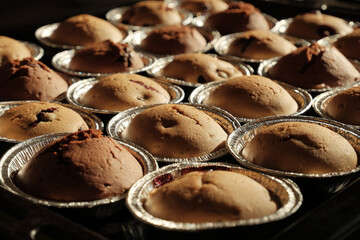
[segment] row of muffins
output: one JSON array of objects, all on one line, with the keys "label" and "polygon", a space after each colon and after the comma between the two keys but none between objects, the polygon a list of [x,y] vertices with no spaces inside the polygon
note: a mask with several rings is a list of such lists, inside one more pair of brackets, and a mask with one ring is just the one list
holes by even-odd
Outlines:
[{"label": "row of muffins", "polygon": [[[272,210],[270,212],[272,211],[273,213],[274,209],[274,203],[269,204],[272,205],[271,208]],[[171,124],[175,124],[172,122],[167,122],[166,126],[169,126],[169,123],[171,127]],[[161,196],[159,201],[163,201],[161,199]],[[151,203],[146,203],[149,205],[151,205]],[[177,110],[177,112],[182,112],[178,110]],[[149,209],[151,209],[149,208],[151,207],[146,207]],[[221,174],[221,177],[220,178],[223,176]],[[137,127],[134,128],[137,129]],[[188,175],[189,177],[191,176],[189,175]],[[166,112],[168,112],[167,110]],[[220,174],[222,173],[218,173]],[[148,210],[150,211],[152,210],[150,210]]]}]

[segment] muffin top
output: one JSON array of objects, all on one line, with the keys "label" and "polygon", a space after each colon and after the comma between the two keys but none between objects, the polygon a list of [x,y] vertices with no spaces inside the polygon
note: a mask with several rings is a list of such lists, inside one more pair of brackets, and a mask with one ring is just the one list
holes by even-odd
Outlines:
[{"label": "muffin top", "polygon": [[333,45],[345,56],[350,59],[360,60],[360,28],[356,28],[358,29],[354,29],[354,31],[346,35],[341,37],[336,40]]},{"label": "muffin top", "polygon": [[253,5],[249,3],[242,2],[230,3],[228,9],[217,13],[211,14],[205,21],[204,25],[215,29],[219,31],[223,35],[232,33],[258,29],[265,30],[269,30],[269,25],[267,21],[259,9],[258,9]]},{"label": "muffin top", "polygon": [[12,60],[0,67],[0,101],[27,100],[32,100],[51,101],[55,99],[66,92],[68,88],[68,85],[66,81],[43,63],[32,58],[26,58],[22,60]]},{"label": "muffin top", "polygon": [[327,47],[321,46],[315,42],[308,46],[301,47],[294,51],[280,58],[276,64],[268,70],[270,78],[288,83],[295,86],[307,89],[318,89],[343,86],[349,85],[354,83],[359,79],[360,74],[344,55],[339,52],[335,47]]},{"label": "muffin top", "polygon": [[177,54],[195,52],[203,50],[207,46],[207,41],[205,38],[196,28],[188,26],[180,25],[167,25],[157,28],[153,29],[141,43],[141,46],[144,50],[154,54]]},{"label": "muffin top", "polygon": [[144,208],[151,214],[156,217],[167,220],[178,222],[210,222],[227,221],[243,219],[260,218],[276,212],[277,208],[276,204],[271,198],[267,189],[259,183],[251,178],[239,173],[229,171],[213,170],[215,171],[202,172],[196,171],[185,174],[166,184],[152,190],[149,194],[144,203]]},{"label": "muffin top", "polygon": [[142,68],[144,65],[143,61],[141,57],[132,47],[125,43],[115,43],[111,40],[104,40],[106,41],[97,42],[87,45],[83,48],[76,51],[74,55],[69,64],[69,67],[77,71],[93,72],[98,73],[114,73],[134,70]]},{"label": "muffin top", "polygon": [[123,41],[124,37],[120,30],[110,23],[100,18],[87,14],[81,14],[69,18],[60,23],[58,27],[54,30],[53,34],[49,37],[51,41],[61,44],[71,45],[78,46],[84,46],[90,43],[107,40],[110,39],[115,42]]},{"label": "muffin top", "polygon": [[78,113],[71,109],[55,103],[41,102],[31,102],[13,107],[8,110],[2,115],[0,117],[0,136],[17,140],[25,140],[37,136],[51,133],[66,132],[72,132],[89,128],[83,119]]},{"label": "muffin top", "polygon": [[181,24],[182,20],[181,16],[176,8],[171,7],[164,1],[141,1],[136,3],[129,7],[129,9],[125,11],[120,20],[122,23],[131,25],[140,26],[152,26],[160,24],[165,24],[169,25],[176,24]]},{"label": "muffin top", "polygon": [[159,103],[167,103],[171,100],[168,91],[163,88],[160,84],[149,78],[135,74],[116,74],[101,78],[84,96],[81,102],[86,106],[92,107],[98,109],[114,111],[122,111],[134,107]]},{"label": "muffin top", "polygon": [[87,201],[112,197],[121,195],[129,189],[135,181],[143,176],[143,171],[141,166],[137,159],[123,146],[111,138],[102,136],[100,130],[86,130],[72,133],[52,142],[43,148],[37,153],[19,170],[14,179],[16,185],[25,192],[31,195],[44,199],[60,201]]},{"label": "muffin top", "polygon": [[31,51],[23,44],[20,42],[16,40],[6,36],[0,36],[0,66],[4,65],[5,63],[10,61],[12,60],[21,59],[19,60],[26,58],[33,56],[32,55]]},{"label": "muffin top", "polygon": [[244,32],[238,36],[233,40],[229,46],[227,54],[244,58],[255,59],[269,59],[274,57],[283,56],[295,50],[296,50],[296,46],[281,36],[266,30],[250,30]]},{"label": "muffin top", "polygon": [[275,124],[269,126],[265,126],[258,130],[253,139],[248,142],[242,152],[245,159],[258,165],[272,169],[283,171],[310,174],[322,174],[334,172],[346,172],[355,168],[358,164],[358,160],[357,153],[349,142],[343,137],[337,133],[327,128],[314,123],[300,122],[284,122]]},{"label": "muffin top", "polygon": [[186,53],[188,54],[177,55],[172,61],[165,65],[161,71],[161,75],[168,77],[182,80],[187,82],[196,83],[203,83],[221,80],[226,80],[230,78],[243,75],[235,66],[230,63],[216,58],[210,55],[201,53]]},{"label": "muffin top", "polygon": [[340,92],[335,95],[328,100],[325,109],[326,113],[336,120],[344,123],[356,125],[360,125],[360,86],[356,86]]},{"label": "muffin top", "polygon": [[144,110],[135,116],[126,128],[121,134],[122,137],[143,147],[155,156],[161,157],[180,158],[190,158],[205,155],[220,149],[224,146],[227,134],[217,122],[206,113],[194,107],[180,104],[162,104]]},{"label": "muffin top", "polygon": [[353,28],[349,26],[349,24],[344,20],[340,18],[334,16],[323,14],[319,11],[315,11],[297,15],[291,22],[286,30],[286,34],[297,37],[307,39],[319,39],[328,36],[338,34],[344,35],[349,33],[353,31]]},{"label": "muffin top", "polygon": [[221,0],[182,0],[180,6],[182,8],[186,9],[191,12],[195,14],[210,14],[219,12],[227,9],[228,5],[225,1]]},{"label": "muffin top", "polygon": [[287,115],[295,113],[298,109],[298,104],[284,88],[275,82],[267,78],[254,75],[246,76],[236,77],[225,82],[214,89],[205,97],[204,102],[206,104],[217,106],[227,111],[237,117],[250,118],[259,118],[268,116],[283,115]]}]

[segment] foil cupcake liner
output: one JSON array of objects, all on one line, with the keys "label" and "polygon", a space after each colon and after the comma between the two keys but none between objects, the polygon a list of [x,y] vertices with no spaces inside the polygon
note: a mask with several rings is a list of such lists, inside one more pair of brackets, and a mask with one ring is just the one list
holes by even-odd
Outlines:
[{"label": "foil cupcake liner", "polygon": [[[124,7],[120,7],[109,10],[106,14],[106,19],[114,25],[117,26],[124,26],[130,29],[135,31],[144,29],[148,29],[154,27],[162,25],[160,24],[152,26],[139,26],[121,23],[121,19],[123,15],[127,10],[131,8],[130,6],[126,6]],[[193,15],[188,11],[184,9],[181,9],[177,8],[182,19],[181,24],[183,25],[187,25],[191,23],[193,18]]]},{"label": "foil cupcake liner", "polygon": [[[192,21],[192,24],[196,26],[203,27],[206,20],[209,15],[202,15],[200,16],[194,17]],[[276,25],[278,21],[277,19],[267,14],[263,13],[262,13],[266,20],[268,24],[271,31],[273,30],[273,29]]]},{"label": "foil cupcake liner", "polygon": [[[54,42],[49,38],[53,33],[55,29],[57,29],[60,23],[51,23],[53,24],[48,24],[38,28],[35,32],[35,36],[39,42],[49,47],[55,48],[66,49],[80,49],[84,47],[85,46],[77,46],[71,45],[61,44]],[[125,36],[123,40],[120,42],[126,43],[131,37],[132,31],[129,30],[124,28],[118,28],[123,34]]]},{"label": "foil cupcake liner", "polygon": [[[300,88],[297,88],[279,81],[274,81],[283,87],[292,97],[298,104],[299,108],[295,113],[291,114],[293,116],[301,115],[311,108],[312,104],[312,96],[306,91]],[[219,82],[213,82],[200,86],[193,90],[189,97],[189,102],[196,104],[204,104],[204,99],[214,90],[218,87],[225,83],[227,81],[221,81]],[[247,122],[251,122],[257,119],[238,117],[235,116],[238,121],[242,123]]]},{"label": "foil cupcake liner", "polygon": [[[242,226],[251,226],[273,222],[287,217],[296,212],[301,205],[303,200],[301,192],[294,182],[285,178],[278,178],[245,169],[231,164],[219,163],[176,163],[166,166],[145,176],[133,185],[128,194],[126,201],[126,205],[130,212],[137,218],[145,223],[165,230],[186,231],[212,230],[226,228],[232,228]],[[264,186],[274,196],[279,200],[280,206],[276,212],[265,217],[242,220],[211,222],[195,223],[177,222],[160,219],[152,215],[144,209],[143,202],[148,196],[150,191],[189,172],[196,171],[211,171],[213,170],[221,170],[237,172],[245,175],[255,180]]]},{"label": "foil cupcake liner", "polygon": [[[122,133],[136,115],[144,110],[156,106],[163,104],[155,104],[139,107],[133,108],[120,113],[111,118],[107,125],[106,130],[108,135],[116,139],[122,139],[121,133]],[[211,106],[202,105],[186,103],[177,103],[194,107],[205,112],[211,117],[229,134],[235,130],[236,128],[240,127],[240,123],[232,115],[225,111],[219,108]],[[170,163],[179,162],[201,162],[208,161],[222,157],[228,153],[225,147],[211,153],[201,156],[189,158],[173,158],[154,156],[155,159],[160,162]]]},{"label": "foil cupcake liner", "polygon": [[313,123],[327,128],[339,134],[347,140],[354,148],[358,155],[360,155],[360,132],[344,124],[334,121],[315,117],[303,116],[287,116],[283,117],[270,117],[264,118],[248,123],[237,129],[229,135],[226,145],[229,151],[238,163],[245,167],[271,175],[282,177],[287,177],[295,179],[307,179],[311,180],[322,179],[328,181],[332,178],[339,177],[345,177],[360,171],[360,164],[354,169],[347,172],[335,172],[323,174],[306,174],[294,172],[281,171],[260,166],[245,159],[242,152],[246,145],[248,143],[254,138],[258,130],[265,126],[269,126],[275,124],[285,122],[300,122]]},{"label": "foil cupcake liner", "polygon": [[[346,87],[342,88],[339,88],[335,90],[325,92],[316,96],[313,101],[312,106],[315,111],[320,117],[332,120],[337,121],[339,120],[334,119],[329,115],[327,113],[326,109],[328,102],[331,98],[335,96],[339,93],[349,88],[350,87]],[[353,125],[345,123],[343,124],[347,124],[345,125],[358,129],[360,129],[360,125]],[[360,84],[360,83],[358,83],[354,86],[359,86]]]},{"label": "foil cupcake liner", "polygon": [[[82,99],[85,94],[91,89],[93,85],[99,81],[98,79],[94,78],[88,78],[90,79],[85,79],[71,85],[68,89],[66,96],[67,101],[71,104],[84,110],[89,111],[93,113],[108,114],[116,114],[123,111],[114,111],[97,109],[86,106],[82,104]],[[184,98],[185,94],[183,90],[179,87],[162,81],[157,81],[161,86],[167,90],[170,95],[171,99],[169,103],[176,103],[181,102]]]},{"label": "foil cupcake liner", "polygon": [[[182,86],[191,87],[196,87],[201,86],[204,84],[202,83],[197,83],[187,82],[183,80],[168,77],[164,76],[161,72],[164,67],[173,60],[175,56],[169,56],[161,58],[158,59],[156,64],[153,65],[153,67],[147,70],[147,74],[156,78],[164,80],[168,82]],[[224,61],[226,61],[232,64],[233,65],[245,75],[250,75],[254,73],[254,69],[249,65],[240,61],[239,60],[229,56],[220,56],[212,54],[208,54],[210,55]]]},{"label": "foil cupcake liner", "polygon": [[43,57],[44,53],[44,49],[38,45],[37,44],[25,41],[21,41],[21,43],[25,45],[30,51],[32,56],[35,60],[39,60]]},{"label": "foil cupcake liner", "polygon": [[[75,50],[68,50],[57,53],[52,59],[52,65],[58,70],[64,73],[80,77],[98,77],[111,75],[116,73],[115,72],[111,73],[88,72],[78,71],[69,67],[70,63],[75,54]],[[137,69],[126,71],[120,72],[123,73],[137,73],[145,71],[149,69],[153,66],[157,59],[153,56],[148,54],[138,53],[140,56],[144,64],[144,67]]]},{"label": "foil cupcake liner", "polygon": [[[141,48],[141,43],[153,29],[157,28],[155,27],[153,28],[148,28],[139,30],[134,32],[129,40],[129,43],[134,47],[135,51],[137,51],[147,53],[153,55],[157,58],[159,58],[172,55],[173,54],[158,54],[150,52],[148,52]],[[198,52],[206,52],[212,49],[214,44],[220,36],[220,34],[218,31],[214,30],[204,27],[190,26],[195,28],[201,33],[199,34],[203,35],[207,42],[206,46],[201,50]]]},{"label": "foil cupcake liner", "polygon": [[[110,209],[114,209],[110,204],[119,204],[121,200],[125,199],[127,193],[122,194],[122,195],[104,199],[89,201],[74,201],[70,202],[41,199],[25,193],[16,186],[13,181],[14,174],[27,162],[41,149],[51,142],[68,134],[60,133],[55,133],[32,138],[17,144],[5,153],[0,160],[0,170],[1,168],[0,182],[4,188],[11,192],[28,200],[36,204],[62,209],[83,209],[87,210],[94,209],[99,213],[104,214],[104,208],[111,207]],[[118,140],[119,144],[125,146],[136,158],[142,166],[143,168],[144,175],[158,169],[158,165],[150,153],[138,146],[126,141]],[[111,214],[107,212],[106,215]]]},{"label": "foil cupcake liner", "polygon": [[[287,35],[286,33],[287,29],[293,20],[295,18],[286,18],[288,19],[283,19],[278,21],[274,27],[275,28],[271,29],[272,32],[286,36]],[[319,39],[305,39],[292,36],[291,37],[298,40],[304,40],[310,42],[316,41]],[[353,28],[357,27],[359,23],[357,23],[353,21],[348,21],[349,26],[353,27]]]},{"label": "foil cupcake liner", "polygon": [[[214,49],[218,54],[227,56],[231,56],[238,59],[241,61],[252,63],[260,63],[269,59],[259,59],[247,58],[236,56],[235,56],[228,54],[228,50],[231,43],[240,36],[244,34],[245,33],[239,32],[241,33],[235,33],[223,36],[216,41],[214,45]],[[309,42],[301,39],[295,39],[291,37],[282,36],[293,44],[298,47],[301,46],[305,46],[310,44]]]},{"label": "foil cupcake liner", "polygon": [[[257,73],[258,75],[266,77],[271,78],[268,74],[269,69],[270,69],[276,64],[279,59],[279,57],[278,57],[267,60],[266,60],[260,63],[258,69]],[[317,94],[327,91],[335,90],[342,87],[346,87],[346,86],[345,86],[337,87],[329,87],[317,89],[303,89],[306,91],[310,93]],[[352,61],[352,63],[356,69],[360,69],[360,62],[358,61]],[[353,86],[359,84],[355,82],[355,83],[348,85],[347,84],[348,87]]]},{"label": "foil cupcake liner", "polygon": [[[97,129],[103,131],[104,127],[104,123],[95,115],[87,111],[78,108],[70,104],[66,104],[58,102],[52,102],[63,106],[71,109],[77,112],[84,120],[90,129]],[[0,102],[0,116],[1,116],[8,110],[13,107],[15,107],[23,104],[35,102],[41,102],[39,101],[9,101],[7,102]],[[23,141],[8,138],[0,136],[0,142],[16,143],[23,142]]]}]

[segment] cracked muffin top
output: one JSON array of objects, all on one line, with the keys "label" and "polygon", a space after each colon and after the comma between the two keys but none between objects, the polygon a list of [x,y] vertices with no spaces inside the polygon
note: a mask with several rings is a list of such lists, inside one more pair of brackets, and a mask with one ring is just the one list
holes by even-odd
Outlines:
[{"label": "cracked muffin top", "polygon": [[86,201],[107,198],[121,195],[125,193],[132,185],[137,180],[143,176],[142,166],[134,156],[123,146],[111,138],[103,136],[100,130],[86,130],[69,134],[48,144],[33,156],[19,171],[14,177],[14,181],[17,186],[25,192],[31,195],[45,199],[60,201]]},{"label": "cracked muffin top", "polygon": [[230,78],[243,75],[235,66],[230,63],[216,58],[210,55],[205,54],[201,53],[186,53],[188,54],[177,55],[172,61],[165,65],[161,71],[161,75],[172,78],[194,83],[203,83],[222,80],[226,80]]},{"label": "cracked muffin top", "polygon": [[315,42],[308,46],[301,47],[294,51],[280,58],[275,65],[268,70],[268,74],[271,79],[282,81],[295,86],[307,89],[320,89],[324,88],[344,86],[352,84],[359,80],[360,74],[357,69],[353,66],[349,60],[334,47],[331,46],[327,47],[321,46]]},{"label": "cracked muffin top", "polygon": [[68,83],[59,75],[40,61],[38,61],[33,58],[26,58],[22,60],[16,60],[10,61],[0,67],[0,101],[34,100],[47,101],[52,101],[67,91],[68,87]]},{"label": "cracked muffin top", "polygon": [[190,158],[209,154],[224,147],[227,136],[227,134],[217,122],[206,113],[194,107],[180,104],[164,104],[145,109],[134,117],[126,128],[121,134],[122,137],[143,147],[155,156],[161,157],[180,158]]},{"label": "cracked muffin top", "polygon": [[92,87],[89,91],[85,93],[81,101],[82,104],[86,106],[98,109],[113,111],[122,111],[134,107],[159,103],[168,103],[171,99],[171,98],[167,90],[163,88],[160,84],[149,78],[135,74],[120,73],[108,76],[102,78],[96,83]]},{"label": "cracked muffin top", "polygon": [[0,136],[10,139],[21,140],[25,140],[33,137],[51,133],[66,132],[73,132],[89,128],[81,116],[73,110],[55,103],[41,102],[33,102],[31,103],[24,104],[8,109],[0,118]]},{"label": "cracked muffin top", "polygon": [[143,61],[139,54],[132,49],[128,44],[116,43],[110,40],[106,40],[101,42],[96,42],[88,45],[82,49],[76,51],[69,64],[70,68],[76,71],[80,71],[94,73],[113,73],[129,71],[139,69],[143,67],[144,65]]},{"label": "cracked muffin top", "polygon": [[258,130],[255,136],[246,145],[242,153],[245,159],[258,165],[272,169],[289,172],[294,172],[308,174],[321,174],[333,172],[346,172],[355,168],[358,164],[358,160],[357,153],[349,142],[339,134],[327,128],[317,124],[304,122],[284,122],[269,126],[265,126]]},{"label": "cracked muffin top", "polygon": [[210,222],[227,221],[243,219],[260,218],[274,213],[277,209],[277,205],[271,198],[269,191],[259,183],[253,179],[240,173],[228,171],[214,170],[213,171],[203,172],[196,171],[187,173],[172,181],[152,190],[149,194],[144,203],[144,208],[151,214],[156,217],[167,220],[178,222]]},{"label": "cracked muffin top", "polygon": [[186,9],[194,14],[210,14],[219,12],[227,9],[228,7],[228,3],[227,5],[226,1],[220,0],[182,0],[180,6],[182,8]]}]

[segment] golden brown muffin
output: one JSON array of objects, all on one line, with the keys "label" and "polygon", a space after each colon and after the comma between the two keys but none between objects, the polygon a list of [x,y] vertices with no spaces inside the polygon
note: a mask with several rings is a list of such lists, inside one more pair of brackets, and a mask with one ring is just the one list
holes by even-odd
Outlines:
[{"label": "golden brown muffin", "polygon": [[358,87],[353,87],[346,90],[340,92],[334,96],[329,99],[325,108],[326,113],[336,120],[344,123],[356,125],[360,125],[360,86],[356,86]]},{"label": "golden brown muffin", "polygon": [[120,20],[121,23],[138,26],[152,26],[160,24],[172,25],[173,24],[181,24],[182,20],[181,16],[176,8],[169,6],[167,2],[163,1],[141,1],[136,3],[129,7],[129,9],[125,11]]},{"label": "golden brown muffin", "polygon": [[19,60],[29,57],[33,56],[32,55],[31,51],[23,44],[20,42],[16,40],[6,36],[0,36],[0,66],[12,60],[21,59]]},{"label": "golden brown muffin", "polygon": [[223,35],[232,33],[258,29],[261,30],[270,30],[269,25],[265,18],[259,9],[255,8],[253,4],[242,2],[238,2],[236,3],[231,3],[227,9],[223,11],[216,13],[210,15],[205,21],[204,25],[215,29],[219,31]]},{"label": "golden brown muffin", "polygon": [[37,136],[51,133],[66,132],[73,132],[88,129],[87,125],[81,116],[73,110],[55,103],[41,102],[32,102],[13,107],[6,111],[0,118],[0,136],[17,140],[25,140]]},{"label": "golden brown muffin", "polygon": [[102,136],[100,130],[87,130],[70,134],[52,142],[46,146],[33,156],[19,171],[14,179],[15,184],[22,190],[30,195],[49,200],[64,201],[85,201],[101,199],[117,196],[122,194],[128,190],[132,185],[136,181],[143,176],[143,171],[141,166],[137,160],[127,149],[111,138]]},{"label": "golden brown muffin", "polygon": [[144,208],[151,214],[156,217],[167,220],[178,222],[193,222],[191,223],[204,222],[232,221],[234,220],[258,218],[266,216],[276,212],[277,208],[276,203],[272,201],[269,193],[267,189],[259,183],[249,177],[239,173],[229,171],[213,170],[215,171],[201,172],[195,171],[186,174],[158,188],[152,190],[149,194],[144,203]]},{"label": "golden brown muffin", "polygon": [[179,54],[184,53],[197,52],[202,50],[206,47],[207,43],[205,37],[201,35],[197,29],[193,27],[180,25],[169,25],[154,29],[153,29],[141,43],[141,46],[144,50],[154,54]]},{"label": "golden brown muffin", "polygon": [[98,109],[114,111],[122,111],[134,107],[159,103],[168,103],[171,99],[169,93],[161,85],[149,78],[135,74],[127,74],[116,74],[101,78],[84,96],[81,102],[86,106]]},{"label": "golden brown muffin", "polygon": [[268,70],[268,75],[273,79],[285,82],[292,85],[307,89],[320,89],[324,88],[344,86],[352,84],[359,80],[360,74],[352,64],[334,47],[324,47],[314,42],[309,46],[301,47],[285,56],[281,57],[277,63]]},{"label": "golden brown muffin", "polygon": [[353,59],[360,60],[360,28],[356,29],[352,32],[344,36],[339,38],[334,44],[334,45],[342,54],[348,58]]},{"label": "golden brown muffin", "polygon": [[245,147],[242,153],[245,159],[258,165],[268,168],[282,171],[293,172],[308,174],[322,174],[334,172],[346,172],[355,168],[358,164],[357,154],[352,146],[344,137],[329,129],[313,123],[301,122],[285,122],[269,126],[265,126],[257,132],[255,136]]},{"label": "golden brown muffin", "polygon": [[205,98],[203,103],[219,107],[227,111],[236,117],[251,118],[259,118],[268,116],[283,115],[287,115],[295,113],[298,109],[298,104],[284,88],[275,82],[267,78],[254,75],[249,76],[243,76],[230,79],[214,89]]},{"label": "golden brown muffin", "polygon": [[222,80],[226,80],[230,78],[243,75],[235,66],[230,63],[216,58],[210,55],[205,54],[201,53],[187,53],[174,57],[173,61],[172,61],[165,65],[161,71],[161,75],[168,77],[182,80],[187,82],[196,83],[203,83]]},{"label": "golden brown muffin", "polygon": [[82,49],[76,51],[69,64],[69,67],[74,70],[79,71],[94,73],[113,73],[129,71],[139,69],[145,66],[143,61],[139,54],[131,47],[128,44],[116,43],[110,40],[106,40],[101,42],[96,42],[88,45]]},{"label": "golden brown muffin", "polygon": [[145,110],[135,116],[131,121],[122,134],[122,137],[143,147],[155,156],[161,157],[180,158],[191,158],[209,154],[223,147],[227,136],[227,134],[216,121],[204,112],[194,107],[180,104],[166,104],[155,106]]},{"label": "golden brown muffin", "polygon": [[109,39],[117,43],[122,41],[124,37],[120,30],[110,23],[100,18],[87,14],[81,14],[69,18],[59,24],[58,28],[56,28],[51,36],[49,37],[51,41],[60,44],[79,46],[84,46],[88,44]]},{"label": "golden brown muffin", "polygon": [[349,24],[344,20],[340,18],[334,16],[323,14],[319,11],[314,11],[316,12],[311,12],[297,15],[290,23],[286,31],[286,34],[296,37],[300,38],[309,39],[314,39],[316,40],[328,36],[338,34],[344,35],[349,33],[353,31],[353,28],[349,26]]},{"label": "golden brown muffin", "polygon": [[0,101],[25,100],[30,100],[51,101],[55,99],[66,92],[68,88],[67,82],[60,76],[41,62],[31,58],[26,58],[22,60],[13,60],[0,67]]},{"label": "golden brown muffin", "polygon": [[230,44],[228,49],[227,54],[244,58],[255,59],[269,59],[274,57],[283,56],[295,50],[296,50],[296,46],[281,36],[266,30],[250,30],[243,33],[235,38]]},{"label": "golden brown muffin", "polygon": [[221,0],[182,0],[180,6],[180,7],[185,9],[193,13],[194,14],[211,14],[226,10],[228,8],[228,4],[225,1]]}]

